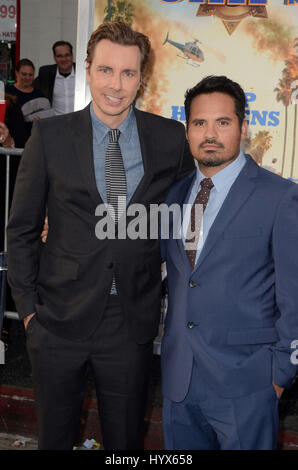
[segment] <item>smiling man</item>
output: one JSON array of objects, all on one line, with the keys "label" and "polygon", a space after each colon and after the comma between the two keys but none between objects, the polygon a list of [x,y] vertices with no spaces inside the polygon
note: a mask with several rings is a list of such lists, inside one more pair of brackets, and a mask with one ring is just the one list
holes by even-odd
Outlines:
[{"label": "smiling man", "polygon": [[[164,403],[163,423],[166,449],[275,449],[277,444],[278,418],[278,401],[285,387],[290,387],[297,373],[297,365],[291,362],[292,344],[298,337],[298,263],[295,255],[298,238],[298,190],[297,185],[259,167],[250,156],[242,153],[240,146],[248,131],[245,119],[245,95],[240,85],[224,76],[211,76],[204,79],[186,93],[185,104],[187,123],[187,136],[192,154],[198,162],[198,169],[175,184],[165,201],[169,204],[188,204],[182,224],[182,239],[176,240],[172,237],[164,242],[164,258],[167,263],[169,302],[161,353]],[[196,208],[202,205],[200,222],[196,221]]]},{"label": "smiling man", "polygon": [[57,115],[72,112],[74,108],[75,80],[75,64],[73,61],[73,56],[72,45],[66,41],[56,41],[52,47],[55,64],[51,65],[47,65],[40,67],[38,75],[34,82],[35,88],[41,90],[51,103],[54,110]]},{"label": "smiling man", "polygon": [[87,78],[92,92],[93,104],[93,110],[96,117],[111,128],[117,128],[120,123],[128,116],[131,104],[135,99],[136,95],[141,83],[141,76],[142,54],[138,46],[127,46],[114,43],[110,40],[106,39],[102,39],[99,47],[96,47],[87,59]]},{"label": "smiling man", "polygon": [[[149,38],[122,23],[104,23],[92,34],[88,46],[86,71],[93,102],[81,111],[36,122],[30,139],[24,151],[16,184],[8,229],[9,278],[20,318],[24,319],[28,350],[32,365],[39,430],[39,449],[72,449],[77,435],[87,373],[92,372],[96,388],[104,449],[139,449],[153,347],[153,340],[157,334],[160,315],[161,295],[161,264],[159,240],[97,239],[95,229],[98,219],[95,214],[98,206],[108,203],[115,208],[116,228],[119,216],[116,211],[117,199],[123,197],[128,205],[136,203],[145,205],[162,203],[173,181],[195,168],[186,143],[184,126],[180,123],[138,110],[133,106],[150,52]],[[47,206],[48,210],[49,230],[46,243],[40,252],[38,245]]]}]

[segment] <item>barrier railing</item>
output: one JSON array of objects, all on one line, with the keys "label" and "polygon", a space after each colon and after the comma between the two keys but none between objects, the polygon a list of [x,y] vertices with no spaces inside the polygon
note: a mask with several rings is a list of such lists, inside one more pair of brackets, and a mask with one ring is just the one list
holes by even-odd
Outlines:
[{"label": "barrier railing", "polygon": [[[6,183],[5,190],[5,198],[4,221],[4,228],[3,226],[4,234],[4,253],[1,253],[3,261],[5,260],[5,267],[6,265],[7,237],[6,232],[6,227],[8,222],[9,210],[10,179],[10,157],[15,155],[16,156],[21,156],[23,152],[23,148],[10,148],[0,147],[0,158],[6,159],[6,175],[5,179]],[[2,320],[4,316],[10,318],[15,319],[19,319],[17,312],[9,311],[5,310],[5,300],[6,272],[6,268],[1,271],[2,272],[1,293],[0,291],[1,305],[3,297],[3,307]],[[2,331],[2,321],[1,323],[1,327],[0,332]]]},{"label": "barrier railing", "polygon": [[7,266],[6,257],[6,253],[2,252],[0,254],[0,364],[4,364],[4,344],[1,340],[4,313],[5,309],[5,305],[6,283],[6,276]]},{"label": "barrier railing", "polygon": [[21,156],[23,152],[23,149],[17,148],[8,148],[0,147],[0,158],[6,158],[6,178],[5,201],[5,210],[4,233],[4,251],[7,251],[7,244],[6,227],[8,222],[9,208],[9,203],[10,181],[10,156],[16,155],[17,156]]}]

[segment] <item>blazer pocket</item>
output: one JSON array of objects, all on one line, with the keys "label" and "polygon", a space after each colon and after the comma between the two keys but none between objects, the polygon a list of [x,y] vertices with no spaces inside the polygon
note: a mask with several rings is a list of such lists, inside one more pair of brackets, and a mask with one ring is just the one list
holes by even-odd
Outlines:
[{"label": "blazer pocket", "polygon": [[245,229],[227,229],[224,233],[224,238],[227,239],[241,238],[252,237],[257,237],[262,235],[262,227],[251,227],[253,228]]},{"label": "blazer pocket", "polygon": [[232,345],[237,345],[260,344],[273,343],[279,340],[279,336],[277,332],[275,327],[265,327],[263,328],[234,329],[229,330],[227,336],[227,344]]},{"label": "blazer pocket", "polygon": [[74,260],[67,258],[54,255],[48,251],[42,259],[42,264],[41,262],[42,269],[49,273],[49,274],[57,276],[59,278],[63,277],[69,279],[76,280],[78,276],[79,263]]}]

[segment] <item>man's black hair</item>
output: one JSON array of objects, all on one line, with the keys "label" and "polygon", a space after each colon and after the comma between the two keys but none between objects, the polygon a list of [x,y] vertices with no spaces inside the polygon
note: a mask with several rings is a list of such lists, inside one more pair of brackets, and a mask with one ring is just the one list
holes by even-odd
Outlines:
[{"label": "man's black hair", "polygon": [[54,57],[56,55],[55,51],[57,47],[62,46],[68,46],[70,49],[71,54],[73,54],[73,49],[72,45],[68,41],[64,41],[60,40],[61,41],[57,41],[53,44],[52,48]]},{"label": "man's black hair", "polygon": [[215,76],[211,75],[204,78],[196,85],[192,88],[187,90],[185,94],[185,111],[187,127],[188,127],[192,100],[197,96],[203,94],[210,94],[215,92],[228,94],[230,96],[234,99],[235,107],[235,112],[238,118],[240,129],[242,126],[242,124],[245,117],[245,107],[246,101],[245,94],[242,88],[238,83],[233,81],[225,76]]}]

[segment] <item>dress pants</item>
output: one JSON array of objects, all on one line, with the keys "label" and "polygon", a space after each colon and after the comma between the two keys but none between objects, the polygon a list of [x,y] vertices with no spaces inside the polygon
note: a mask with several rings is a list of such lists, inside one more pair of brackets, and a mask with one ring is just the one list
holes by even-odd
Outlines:
[{"label": "dress pants", "polygon": [[91,371],[94,377],[103,439],[104,450],[116,450],[137,449],[141,448],[141,430],[145,414],[147,390],[153,355],[153,342],[139,345],[129,336],[117,295],[111,296],[102,320],[91,337],[84,341],[73,341],[56,336],[41,325],[36,314],[30,321],[27,327],[27,346],[32,368],[39,433],[39,450],[72,450],[79,432],[80,417],[87,375]]},{"label": "dress pants", "polygon": [[191,381],[187,395],[182,402],[174,402],[164,397],[163,410],[163,420],[165,447],[168,450],[276,450],[278,430],[278,399],[274,388],[272,384],[262,390],[243,396],[235,398],[224,398],[219,395],[200,376],[199,368],[194,362]]}]

